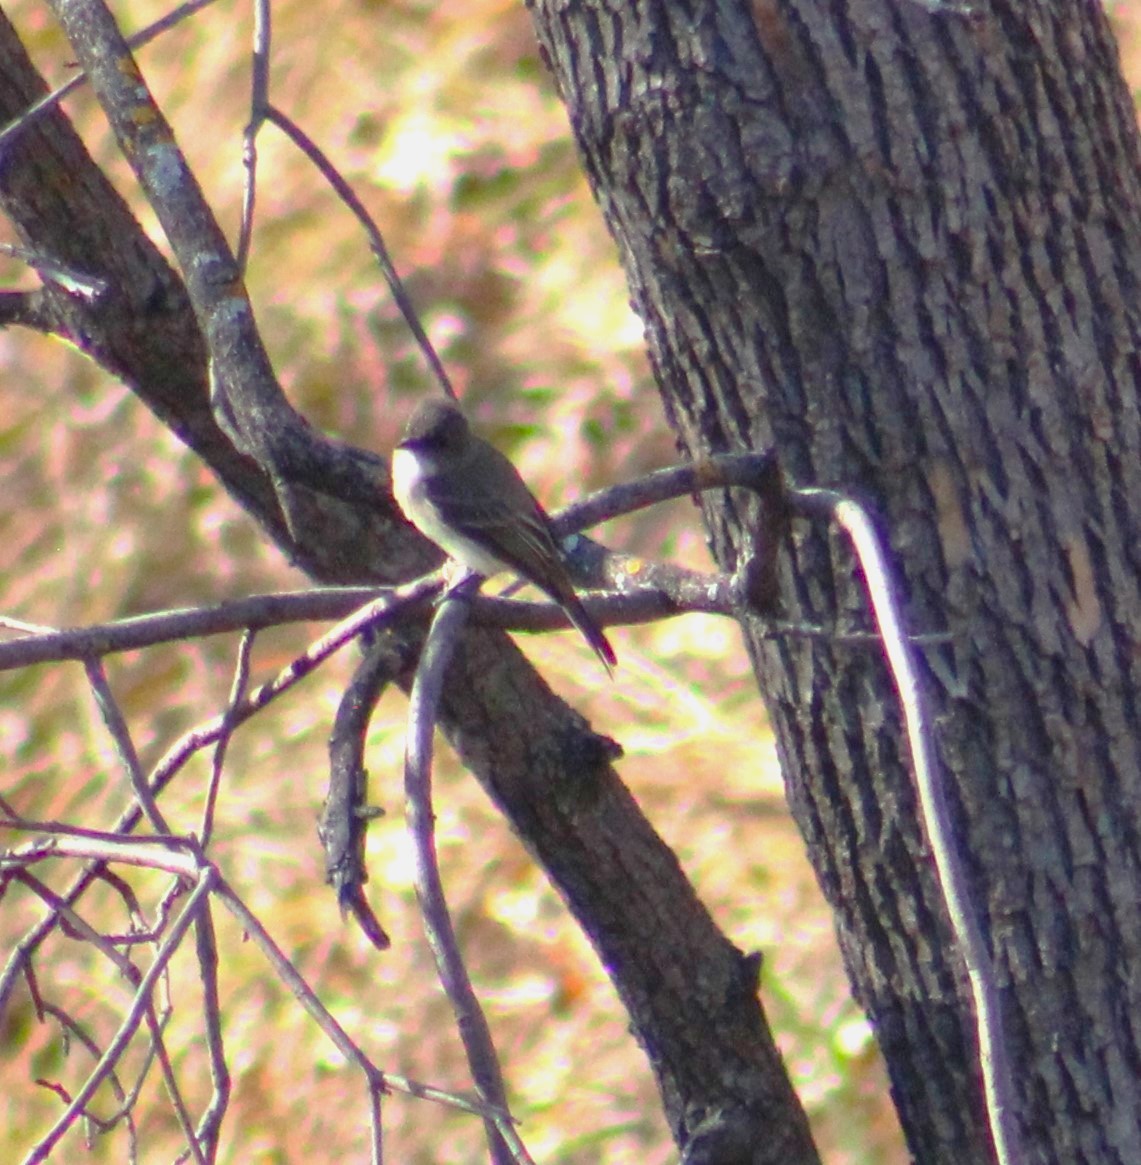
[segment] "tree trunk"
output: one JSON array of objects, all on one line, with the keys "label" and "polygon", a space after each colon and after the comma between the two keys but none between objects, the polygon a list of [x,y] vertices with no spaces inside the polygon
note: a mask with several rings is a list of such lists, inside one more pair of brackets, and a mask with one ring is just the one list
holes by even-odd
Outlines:
[{"label": "tree trunk", "polygon": [[[1054,0],[998,0],[971,8],[909,0],[776,0],[613,4],[534,2],[540,40],[568,110],[590,178],[622,256],[669,414],[689,454],[775,446],[796,483],[834,486],[871,504],[892,544],[911,631],[949,636],[923,652],[940,756],[977,910],[996,964],[1027,1160],[1055,1163],[1141,1161],[1141,1051],[1131,1022],[1141,1011],[1141,707],[1141,520],[1141,427],[1138,416],[1138,151],[1134,114],[1102,7]],[[918,822],[893,693],[878,650],[820,639],[763,640],[757,621],[745,633],[778,737],[791,805],[836,918],[850,977],[883,1046],[910,1149],[924,1165],[990,1161],[967,994]],[[788,618],[841,631],[868,626],[865,600],[846,545],[819,529],[796,528],[787,545],[780,592]],[[727,569],[749,550],[754,512],[749,500],[727,495],[705,509],[716,554]]]}]

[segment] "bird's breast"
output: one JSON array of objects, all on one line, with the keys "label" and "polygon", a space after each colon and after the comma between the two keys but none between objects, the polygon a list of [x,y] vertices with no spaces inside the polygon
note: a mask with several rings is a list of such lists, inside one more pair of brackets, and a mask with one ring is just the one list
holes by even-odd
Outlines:
[{"label": "bird's breast", "polygon": [[428,487],[432,472],[414,452],[398,448],[392,455],[392,483],[393,495],[403,513],[414,526],[431,541],[468,568],[486,576],[494,575],[504,568],[504,563],[462,526],[454,514],[449,516],[433,501]]},{"label": "bird's breast", "polygon": [[414,508],[417,504],[425,502],[424,481],[424,474],[418,457],[409,450],[398,448],[392,454],[392,488],[395,499],[407,518],[415,524],[415,519],[410,511],[410,507]]}]

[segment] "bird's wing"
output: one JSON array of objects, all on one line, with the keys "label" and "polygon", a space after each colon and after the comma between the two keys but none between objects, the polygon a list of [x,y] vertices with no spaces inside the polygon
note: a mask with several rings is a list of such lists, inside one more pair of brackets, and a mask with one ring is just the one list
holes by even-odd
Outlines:
[{"label": "bird's wing", "polygon": [[510,477],[500,475],[500,491],[494,496],[473,492],[464,485],[451,484],[436,474],[425,482],[425,492],[429,501],[448,515],[449,522],[461,533],[529,581],[545,580],[550,584],[542,588],[560,598],[573,590],[559,551],[550,530],[547,515],[509,462]]},{"label": "bird's wing", "polygon": [[611,644],[579,600],[549,526],[548,517],[510,462],[490,446],[480,455],[497,459],[497,489],[493,496],[470,489],[471,475],[462,475],[464,484],[449,484],[437,475],[424,480],[426,499],[446,513],[450,526],[524,579],[536,585],[561,606],[591,646],[610,675],[617,660]]}]

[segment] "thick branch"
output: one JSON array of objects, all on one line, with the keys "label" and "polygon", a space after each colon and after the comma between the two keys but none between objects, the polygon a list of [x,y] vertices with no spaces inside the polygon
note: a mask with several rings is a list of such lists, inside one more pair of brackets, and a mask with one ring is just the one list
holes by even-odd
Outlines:
[{"label": "thick branch", "polygon": [[[725,1105],[763,1114],[781,1113],[771,1139],[775,1161],[812,1161],[807,1131],[758,1005],[755,960],[742,956],[712,924],[669,849],[657,837],[609,765],[614,749],[548,688],[501,633],[471,628],[460,642],[441,709],[447,735],[544,867],[599,951],[657,1071],[679,1136]],[[51,113],[12,146],[0,171],[0,194],[30,249],[69,245],[59,252],[69,265],[106,280],[111,292],[94,305],[56,291],[60,328],[124,381],[208,463],[226,487],[306,571],[323,582],[391,582],[417,574],[436,556],[394,516],[383,463],[358,449],[322,446],[311,462],[319,467],[335,456],[353,462],[341,472],[294,482],[294,538],[285,530],[267,470],[237,450],[210,413],[204,346],[184,289],[164,265],[58,114]],[[6,23],[0,18],[0,114],[10,120],[43,92]],[[76,223],[96,226],[77,233]]]}]

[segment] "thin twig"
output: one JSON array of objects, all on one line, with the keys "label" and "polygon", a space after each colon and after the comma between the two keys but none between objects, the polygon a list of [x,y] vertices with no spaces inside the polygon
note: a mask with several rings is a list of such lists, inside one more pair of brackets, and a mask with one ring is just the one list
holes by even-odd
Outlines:
[{"label": "thin twig", "polygon": [[[363,630],[394,612],[393,595],[387,595],[362,607],[315,643],[305,656],[289,665],[274,679],[256,689],[237,707],[186,734],[170,748],[152,772],[149,787],[156,797],[194,753],[218,740],[222,734],[249,718],[279,695],[293,686]],[[0,1014],[4,1009],[21,973],[57,923],[57,915],[49,913],[29,930],[16,945],[0,976]],[[85,855],[94,859],[94,864],[77,878],[62,897],[67,903],[74,903],[105,868],[98,845],[117,844],[89,838],[90,848]],[[399,592],[402,600],[418,601],[417,594],[432,593],[442,584],[429,578],[420,580]],[[141,810],[133,806],[122,814],[115,826],[115,835],[131,833],[141,819]],[[131,846],[120,849],[117,860],[130,860]],[[7,823],[24,825],[22,821],[14,820]],[[119,843],[132,839],[118,838]]]},{"label": "thin twig", "polygon": [[70,928],[71,937],[88,943],[102,954],[130,984],[136,987],[141,973],[132,961],[120,951],[109,937],[100,933],[45,883],[26,868],[38,860],[30,855],[22,867],[8,865],[13,871],[13,876],[66,920]]},{"label": "thin twig", "polygon": [[329,1011],[259,920],[220,874],[216,891],[222,902],[266,957],[274,972],[345,1058],[365,1075],[370,1087],[380,1090],[399,1091],[418,1098],[430,1100],[477,1116],[510,1120],[509,1114],[494,1107],[481,1099],[474,1099],[423,1084],[400,1075],[381,1071]]},{"label": "thin twig", "polygon": [[[4,149],[17,136],[58,105],[64,98],[88,81],[86,72],[80,71],[66,83],[38,100],[19,117],[0,130],[0,158]],[[215,0],[189,0],[127,39],[127,45],[132,49],[140,48],[201,9],[211,4]]]},{"label": "thin twig", "polygon": [[212,836],[217,796],[219,792],[227,747],[235,727],[234,712],[245,696],[249,681],[252,650],[256,633],[247,629],[240,639],[234,677],[218,739],[214,749],[211,765],[211,775],[207,790],[199,836],[202,847],[207,847]]},{"label": "thin twig", "polygon": [[203,1000],[202,1012],[213,1089],[210,1101],[200,1118],[195,1134],[197,1141],[208,1158],[212,1163],[216,1158],[222,1122],[228,1107],[231,1091],[231,1082],[222,1033],[222,1017],[218,981],[218,962],[217,943],[211,907],[207,901],[195,922],[195,943],[197,960],[202,982]]},{"label": "thin twig", "polygon": [[236,251],[236,260],[244,278],[246,272],[252,237],[257,185],[257,136],[264,123],[269,102],[270,56],[272,33],[271,11],[268,0],[256,0],[254,7],[255,26],[251,65],[250,119],[243,133],[243,164],[245,172],[239,239]]},{"label": "thin twig", "polygon": [[[315,588],[309,591],[259,595],[198,608],[163,611],[75,629],[35,629],[14,640],[0,643],[0,671],[69,659],[82,660],[191,638],[265,628],[290,623],[344,618],[378,595],[378,587],[346,587],[342,588]],[[421,593],[433,593],[422,579],[411,585],[385,592],[396,603],[421,601]],[[15,623],[7,619],[0,621],[0,627]]]},{"label": "thin twig", "polygon": [[[197,878],[201,864],[195,853],[193,844],[182,838],[140,838],[58,827],[59,831],[55,835],[37,839],[23,846],[0,853],[0,870],[20,868],[59,857],[121,863],[137,867],[161,870],[192,881]],[[61,895],[62,901],[69,906],[73,903],[68,895]]]},{"label": "thin twig", "polygon": [[266,106],[265,118],[279,128],[317,168],[342,201],[360,222],[369,239],[371,248],[406,324],[421,350],[433,374],[443,390],[451,399],[458,398],[440,358],[425,332],[403,282],[399,275],[378,227],[356,194],[316,143],[285,113],[273,106]]},{"label": "thin twig", "polygon": [[[221,733],[243,723],[284,692],[299,682],[364,631],[392,620],[405,604],[401,602],[394,603],[392,594],[387,594],[363,606],[312,644],[303,655],[294,660],[271,680],[259,686],[223,715],[216,717],[186,734],[170,748],[152,772],[151,783],[154,788],[162,788],[193,753],[219,739]],[[417,587],[433,592],[439,589],[440,582],[429,577],[403,590],[414,594],[412,602],[420,602],[420,594],[415,592]]]},{"label": "thin twig", "polygon": [[[42,1022],[44,1017],[49,1017],[59,1024],[65,1046],[68,1039],[76,1039],[90,1055],[93,1062],[97,1062],[102,1053],[97,1043],[80,1022],[62,1008],[37,998],[37,1012]],[[132,1112],[128,1106],[129,1097],[116,1071],[110,1071],[106,1079],[121,1109],[112,1121],[106,1121],[87,1110],[83,1117],[92,1122],[102,1131],[107,1131],[121,1118],[127,1126],[129,1146],[135,1146],[137,1131]],[[58,1084],[48,1082],[42,1078],[36,1082],[50,1089],[58,1095],[66,1095],[64,1103],[68,1103],[71,1099]]]},{"label": "thin twig", "polygon": [[[194,1128],[187,1105],[178,1082],[177,1077],[163,1038],[162,1027],[154,1013],[153,1004],[147,1010],[146,1017],[151,1033],[153,1052],[159,1064],[168,1095],[190,1152],[197,1165],[208,1165]],[[208,907],[208,902],[203,902],[201,910],[205,911]]]},{"label": "thin twig", "polygon": [[33,1148],[24,1160],[24,1165],[33,1165],[46,1159],[54,1146],[86,1107],[87,1103],[124,1051],[138,1027],[151,1000],[152,989],[197,913],[198,904],[210,893],[217,875],[210,864],[200,864],[197,882],[181,914],[156,952],[154,960],[142,978],[132,1003],[121,1025],[88,1078],[49,1131]]},{"label": "thin twig", "polygon": [[970,894],[966,872],[955,839],[942,778],[935,756],[929,715],[920,685],[911,643],[904,631],[893,577],[879,536],[868,513],[851,499],[829,489],[790,490],[790,503],[797,512],[813,517],[828,516],[848,535],[865,579],[869,600],[901,706],[921,811],[921,824],[932,853],[938,881],[957,946],[968,973],[988,1121],[1000,1165],[1016,1165],[1024,1159],[1015,1119],[1014,1086],[1006,1050],[1000,999],[993,967]]},{"label": "thin twig", "polygon": [[90,659],[85,662],[85,670],[93,691],[104,722],[111,736],[120,759],[127,772],[136,800],[147,816],[153,829],[160,834],[167,834],[171,832],[148,784],[125,718],[115,699],[101,660]]},{"label": "thin twig", "polygon": [[[74,935],[98,949],[118,970],[127,981],[137,988],[142,974],[131,960],[120,952],[109,937],[98,932],[44,883],[24,868],[15,872],[20,881],[44,900],[66,921]],[[148,1055],[129,1094],[125,1092],[113,1067],[107,1075],[120,1105],[119,1110],[106,1119],[85,1110],[84,1115],[106,1132],[121,1120],[126,1121],[130,1146],[135,1142],[134,1106],[153,1057]],[[192,1135],[187,1114],[162,1037],[162,1027],[151,999],[148,1003],[145,1018],[152,1037],[151,1051],[158,1057],[172,1101],[188,1135]],[[37,1008],[40,1013],[49,1012],[63,1023],[66,1012],[37,1000]],[[87,1039],[83,1042],[97,1062],[101,1054],[93,1040]],[[80,1034],[79,1025],[74,1025],[74,1030]],[[30,986],[35,981],[29,977]]]}]

